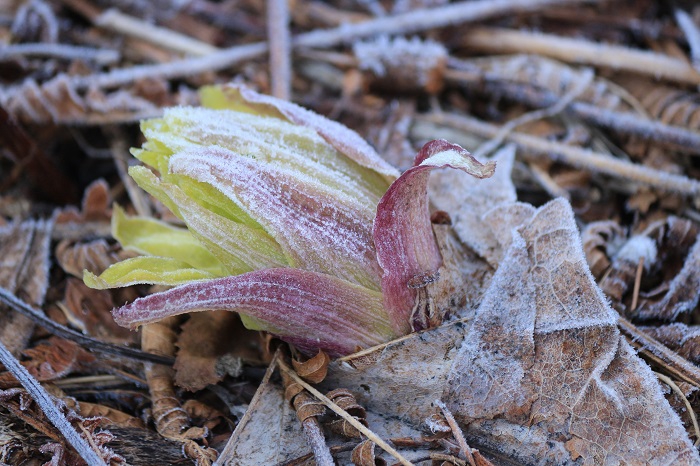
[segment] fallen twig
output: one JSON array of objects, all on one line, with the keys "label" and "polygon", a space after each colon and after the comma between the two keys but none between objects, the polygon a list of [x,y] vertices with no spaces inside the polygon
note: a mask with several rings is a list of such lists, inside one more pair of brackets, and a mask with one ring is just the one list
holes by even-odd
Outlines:
[{"label": "fallen twig", "polygon": [[25,43],[23,44],[15,44],[3,46],[0,50],[0,60],[18,56],[35,56],[53,58],[58,58],[68,60],[77,60],[92,61],[100,65],[107,65],[119,61],[120,55],[117,50],[52,43]]},{"label": "fallen twig", "polygon": [[[336,28],[311,32],[299,35],[292,40],[292,47],[332,47],[353,39],[383,34],[406,34],[466,22],[471,22],[517,11],[535,11],[549,5],[579,3],[579,0],[534,0],[524,3],[518,0],[480,0],[471,2],[461,2],[427,10],[416,10],[403,14],[375,19],[360,23],[343,25]],[[104,73],[74,77],[76,89],[92,87],[101,88],[115,87],[141,79],[158,77],[166,79],[187,76],[209,71],[215,71],[230,67],[245,60],[260,56],[268,51],[268,43],[260,42],[238,46],[201,57],[181,60],[157,65],[146,65],[117,69]]]},{"label": "fallen twig", "polygon": [[18,312],[30,318],[37,324],[43,327],[53,334],[79,343],[91,350],[127,357],[134,359],[166,365],[174,365],[174,359],[172,358],[149,353],[137,349],[115,345],[91,338],[55,322],[39,311],[26,304],[4,288],[0,288],[0,301]]},{"label": "fallen twig", "polygon": [[475,28],[463,37],[465,45],[480,51],[503,53],[518,53],[537,54],[557,59],[563,62],[585,64],[641,74],[660,79],[690,84],[700,84],[700,73],[686,61],[658,53],[632,49],[627,47],[596,43],[581,39],[575,39],[549,34],[493,28]]},{"label": "fallen twig", "polygon": [[13,374],[39,406],[49,420],[61,433],[71,446],[73,446],[78,453],[89,466],[97,466],[106,464],[102,458],[93,450],[85,439],[83,439],[56,406],[51,396],[19,362],[8,350],[0,340],[0,360],[7,370]]}]

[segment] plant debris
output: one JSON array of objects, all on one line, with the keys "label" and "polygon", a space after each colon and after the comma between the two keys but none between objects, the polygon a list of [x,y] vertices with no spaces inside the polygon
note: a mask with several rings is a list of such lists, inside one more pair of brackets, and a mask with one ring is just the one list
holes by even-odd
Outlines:
[{"label": "plant debris", "polygon": [[691,2],[542,0],[350,0],[188,1],[19,0],[0,2],[0,323],[0,463],[65,465],[430,464],[452,465],[569,464],[698,464],[700,396],[700,8]]}]

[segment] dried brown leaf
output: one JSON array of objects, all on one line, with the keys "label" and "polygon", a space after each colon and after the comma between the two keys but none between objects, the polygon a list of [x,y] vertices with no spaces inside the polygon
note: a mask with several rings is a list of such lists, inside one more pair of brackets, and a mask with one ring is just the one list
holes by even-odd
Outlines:
[{"label": "dried brown leaf", "polygon": [[[15,294],[19,298],[36,307],[40,307],[43,303],[48,284],[49,260],[49,246],[53,222],[41,220],[37,221],[30,220],[23,222],[16,222],[0,228],[0,281],[0,286]],[[0,339],[15,355],[25,348],[34,327],[33,322],[28,318],[0,305]]]},{"label": "dried brown leaf", "polygon": [[700,241],[696,239],[695,244],[690,250],[680,271],[670,282],[668,286],[668,292],[659,300],[646,299],[641,301],[639,308],[636,312],[640,318],[654,318],[668,321],[673,320],[681,313],[686,313],[696,309],[700,296],[700,268]]},{"label": "dried brown leaf", "polygon": [[298,375],[308,382],[314,384],[322,382],[326,376],[330,359],[330,357],[323,351],[319,350],[318,354],[302,362],[292,358],[292,364]]},{"label": "dried brown leaf", "polygon": [[69,278],[66,282],[66,289],[61,309],[72,326],[78,328],[88,334],[101,340],[117,344],[131,344],[136,342],[137,334],[116,324],[110,313],[114,306],[111,294],[104,290],[96,290],[89,288],[80,280]]},{"label": "dried brown leaf", "polygon": [[244,361],[253,362],[259,359],[257,348],[259,341],[258,332],[253,332],[244,328],[236,314],[224,311],[212,311],[212,312],[192,314],[190,318],[182,327],[182,331],[177,340],[178,351],[175,366],[175,384],[190,391],[195,391],[220,381],[228,374],[235,376],[239,376]]},{"label": "dried brown leaf", "polygon": [[[427,404],[431,397],[444,400],[469,437],[480,445],[526,463],[535,463],[544,458],[561,465],[579,460],[583,464],[645,463],[650,458],[659,463],[700,464],[700,460],[678,418],[664,398],[654,375],[619,334],[616,313],[610,309],[587,268],[571,209],[564,200],[552,202],[526,216],[504,216],[507,206],[492,210],[488,224],[502,231],[492,231],[506,250],[470,328],[455,333],[458,324],[447,325],[388,344],[385,348],[343,358],[333,365],[326,382],[357,389],[364,407],[420,422],[435,411]],[[423,374],[426,359],[432,366]],[[528,212],[522,205],[515,211]]]},{"label": "dried brown leaf", "polygon": [[[96,360],[95,356],[81,347],[77,343],[57,337],[52,337],[45,343],[23,351],[27,359],[21,362],[33,377],[42,382],[60,379],[73,372],[83,370],[91,366]],[[0,376],[0,387],[6,388],[20,385],[9,372],[2,372]]]},{"label": "dried brown leaf", "polygon": [[133,256],[134,255],[115,246],[111,246],[103,239],[99,239],[85,243],[64,239],[57,246],[55,252],[56,260],[65,272],[75,277],[82,278],[84,270],[89,270],[95,273],[101,273],[111,265],[115,263]]},{"label": "dried brown leaf", "polygon": [[387,463],[382,459],[376,457],[374,452],[376,445],[373,441],[367,439],[359,444],[352,450],[351,459],[356,466],[375,466],[384,465]]},{"label": "dried brown leaf", "polygon": [[102,425],[107,426],[116,426],[126,428],[135,428],[144,429],[145,426],[142,420],[117,409],[108,406],[81,401],[79,401],[78,404],[80,414],[85,417],[99,417],[103,419]]}]

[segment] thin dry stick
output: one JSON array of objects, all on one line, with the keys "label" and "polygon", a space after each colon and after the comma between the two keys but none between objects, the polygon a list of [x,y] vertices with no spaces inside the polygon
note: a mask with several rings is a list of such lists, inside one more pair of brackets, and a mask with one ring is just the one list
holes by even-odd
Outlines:
[{"label": "thin dry stick", "polygon": [[571,89],[555,103],[550,107],[545,108],[529,112],[521,115],[509,121],[501,127],[497,135],[490,140],[483,144],[474,152],[473,156],[477,158],[481,158],[487,155],[497,148],[503,141],[508,134],[518,127],[526,123],[549,117],[552,117],[562,112],[569,104],[583,93],[591,83],[594,77],[594,73],[590,69],[586,69]]},{"label": "thin dry stick", "polygon": [[[667,124],[647,118],[646,111],[637,115],[627,112],[620,112],[598,107],[590,103],[576,101],[571,103],[567,109],[577,116],[593,124],[610,128],[621,133],[633,135],[659,142],[664,142],[681,146],[695,152],[700,145],[700,133],[684,128]],[[525,84],[505,82],[468,71],[448,69],[446,73],[446,78],[454,82],[467,85],[471,84],[478,85],[478,91],[493,95],[504,96],[517,101],[537,107],[543,107],[555,104],[560,98],[557,94]],[[610,82],[608,86],[614,87]]]},{"label": "thin dry stick", "polygon": [[[217,460],[214,462],[213,466],[224,466],[232,463],[235,459],[235,448],[238,438],[251,418],[253,409],[259,402],[262,390],[259,388],[256,392],[247,409],[243,416],[239,421],[235,429]],[[265,387],[268,383],[277,366],[280,356],[280,350],[278,349],[273,356],[261,382],[258,387]]]},{"label": "thin dry stick", "polygon": [[87,464],[91,466],[103,466],[107,463],[92,449],[87,441],[80,436],[80,435],[56,406],[51,396],[19,362],[8,350],[0,340],[0,360],[7,370],[11,372],[14,376],[22,385],[36,402],[49,420],[53,424]]},{"label": "thin dry stick", "polygon": [[[608,155],[590,150],[545,140],[541,138],[521,133],[514,132],[505,137],[506,141],[513,142],[527,152],[553,160],[568,164],[574,167],[605,174],[618,178],[640,183],[664,190],[691,196],[696,196],[700,194],[700,182],[680,175],[676,175],[614,158]],[[432,113],[419,118],[440,125],[445,125],[488,138],[495,137],[499,131],[500,127],[471,117],[453,114],[438,113]]]},{"label": "thin dry stick", "polygon": [[412,463],[407,460],[397,451],[359,422],[344,410],[339,407],[324,395],[303,380],[288,366],[283,361],[279,361],[278,364],[281,370],[285,371],[291,378],[318,399],[330,409],[341,417],[378,446],[398,460],[400,464],[407,466],[412,466]]},{"label": "thin dry stick", "polygon": [[465,457],[465,458],[471,466],[476,466],[471,450],[459,426],[453,416],[444,403],[440,400],[435,400],[435,404],[441,409],[445,418],[449,425],[462,453]]},{"label": "thin dry stick", "polygon": [[37,324],[41,326],[53,334],[79,343],[92,351],[95,351],[127,357],[143,361],[152,362],[157,364],[174,365],[174,359],[172,358],[149,353],[136,349],[115,345],[91,338],[71,329],[61,325],[49,318],[44,314],[25,303],[4,288],[0,287],[0,301],[14,310],[30,318]]},{"label": "thin dry stick", "polygon": [[694,446],[698,446],[700,443],[700,427],[697,420],[694,410],[689,401],[685,395],[680,388],[672,379],[665,375],[657,372],[654,372],[657,377],[658,378],[665,383],[674,391],[675,391],[684,403],[689,414],[695,431],[696,439]]},{"label": "thin dry stick", "polygon": [[122,13],[115,9],[109,9],[96,17],[94,23],[98,26],[124,35],[138,38],[169,50],[195,56],[204,56],[222,50],[214,46],[169,29],[153,25],[142,20]]},{"label": "thin dry stick", "polygon": [[621,316],[618,316],[618,326],[624,334],[628,336],[631,344],[643,354],[657,363],[667,372],[671,374],[677,379],[683,381],[700,388],[700,369],[686,360],[654,338],[638,329],[636,326]]},{"label": "thin dry stick", "polygon": [[113,64],[119,60],[120,55],[117,50],[97,48],[64,44],[48,43],[26,43],[20,44],[5,45],[0,49],[0,59],[5,59],[17,56],[34,56],[56,58],[71,60],[79,59],[86,61],[91,61],[101,65]]},{"label": "thin dry stick", "polygon": [[[292,42],[292,47],[332,47],[353,39],[383,34],[406,34],[461,23],[475,21],[514,12],[535,11],[551,5],[580,3],[585,0],[533,0],[526,2],[519,0],[479,0],[470,2],[463,2],[425,10],[416,10],[403,14],[375,19],[355,24],[346,24],[334,29],[315,31],[299,35]],[[139,66],[112,70],[110,72],[72,78],[76,88],[100,87],[115,87],[145,78],[159,77],[164,79],[188,76],[208,71],[215,71],[230,67],[245,60],[260,56],[268,51],[267,43],[253,43],[227,49],[202,57],[176,61],[164,64]]]},{"label": "thin dry stick", "polygon": [[630,310],[632,311],[636,310],[637,307],[640,288],[641,283],[641,279],[644,266],[644,255],[639,260],[636,271],[634,284],[633,291],[633,296]]},{"label": "thin dry stick", "polygon": [[700,84],[700,73],[686,61],[658,53],[632,49],[627,47],[596,43],[581,39],[574,39],[548,34],[492,28],[475,28],[465,35],[465,45],[480,51],[500,53],[523,53],[541,55],[557,59],[569,63],[589,64],[594,66],[610,68],[688,84]]},{"label": "thin dry stick", "polygon": [[289,100],[291,93],[291,35],[289,27],[289,13],[287,0],[268,0],[267,5],[267,21],[268,41],[270,48],[269,56],[272,95],[280,99]]}]

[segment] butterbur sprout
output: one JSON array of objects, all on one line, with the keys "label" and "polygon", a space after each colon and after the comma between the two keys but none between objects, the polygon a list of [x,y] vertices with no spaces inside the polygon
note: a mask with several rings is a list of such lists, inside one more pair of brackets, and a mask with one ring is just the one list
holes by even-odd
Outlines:
[{"label": "butterbur sprout", "polygon": [[167,109],[162,117],[142,122],[142,130],[147,139],[142,148],[131,151],[144,165],[130,168],[129,173],[141,187],[159,200],[188,227],[182,228],[150,218],[132,217],[115,208],[112,225],[113,235],[124,247],[142,254],[111,266],[98,277],[86,270],[83,278],[88,286],[101,289],[140,284],[172,285],[172,289],[146,296],[113,311],[116,322],[132,328],[171,316],[201,310],[225,309],[238,312],[247,327],[269,332],[309,353],[321,349],[336,357],[422,329],[411,317],[418,295],[414,277],[436,277],[442,261],[431,227],[427,193],[428,174],[434,168],[453,167],[480,178],[492,176],[496,165],[478,163],[465,149],[442,140],[428,142],[417,155],[413,166],[401,175],[381,158],[360,136],[345,127],[298,106],[236,86],[217,86],[201,89],[202,107],[180,107]]}]

